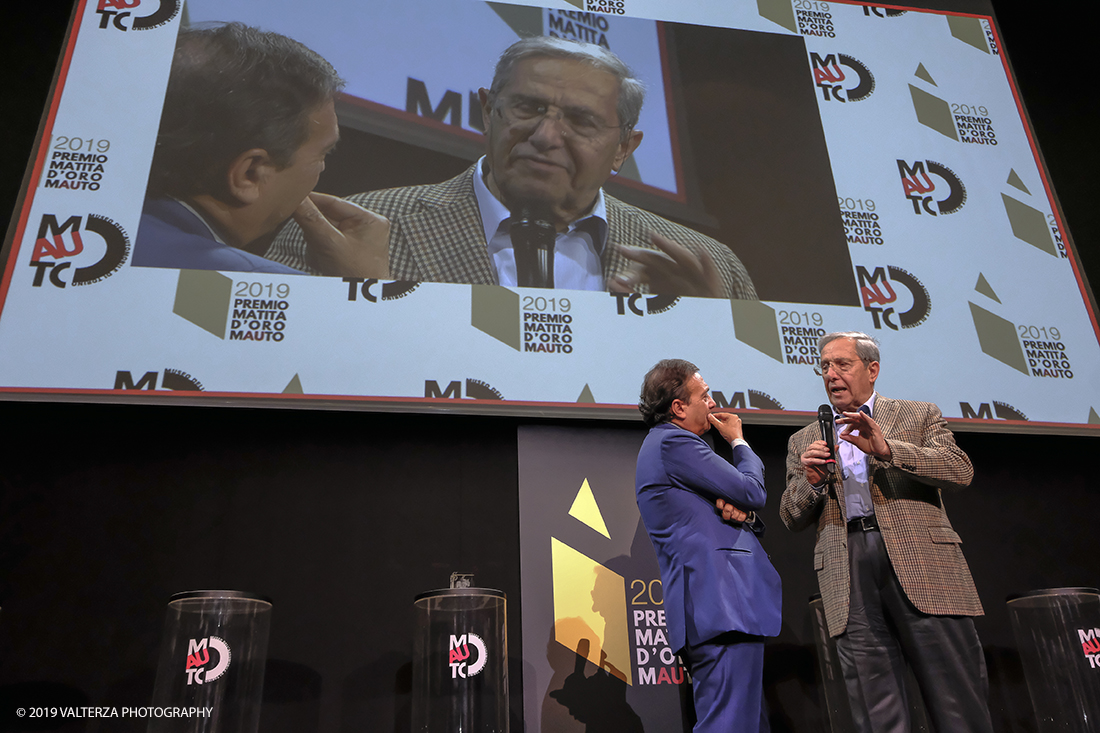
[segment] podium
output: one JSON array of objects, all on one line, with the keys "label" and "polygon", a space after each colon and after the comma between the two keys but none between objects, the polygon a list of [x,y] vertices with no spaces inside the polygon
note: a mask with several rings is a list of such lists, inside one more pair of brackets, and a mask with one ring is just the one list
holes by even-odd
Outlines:
[{"label": "podium", "polygon": [[415,599],[415,631],[413,660],[412,733],[509,733],[509,698],[507,668],[506,598],[503,592],[491,589],[467,587],[435,590],[419,594]]},{"label": "podium", "polygon": [[1068,733],[1096,731],[1100,720],[1100,593],[1094,588],[1057,588],[1032,591],[1006,601],[1040,733]]}]

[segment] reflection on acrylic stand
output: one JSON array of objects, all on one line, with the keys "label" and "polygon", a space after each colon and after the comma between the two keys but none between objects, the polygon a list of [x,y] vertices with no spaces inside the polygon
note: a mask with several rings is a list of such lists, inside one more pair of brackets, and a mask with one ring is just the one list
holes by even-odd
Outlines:
[{"label": "reflection on acrylic stand", "polygon": [[451,577],[451,587],[418,594],[414,601],[415,623],[413,679],[412,729],[414,733],[508,733],[510,724],[507,664],[506,596],[500,590],[472,587],[472,575],[454,573]]},{"label": "reflection on acrylic stand", "polygon": [[190,591],[172,595],[168,607],[152,703],[153,709],[162,708],[165,714],[151,717],[148,733],[254,733],[258,730],[272,605],[269,599],[238,591]]},{"label": "reflection on acrylic stand", "polygon": [[1007,607],[1040,733],[1088,733],[1096,730],[1100,714],[1100,592],[1087,586],[1035,590],[1007,599]]}]

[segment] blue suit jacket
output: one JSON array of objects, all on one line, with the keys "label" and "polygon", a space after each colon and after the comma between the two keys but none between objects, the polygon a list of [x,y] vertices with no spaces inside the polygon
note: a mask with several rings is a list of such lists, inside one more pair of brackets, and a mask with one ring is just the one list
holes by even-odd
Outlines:
[{"label": "blue suit jacket", "polygon": [[734,447],[734,465],[715,453],[702,438],[670,422],[651,428],[639,452],[635,489],[640,512],[655,549],[661,573],[670,648],[678,651],[688,644],[695,646],[731,630],[759,636],[777,636],[781,625],[781,581],[750,525],[723,522],[714,502],[720,497],[744,510],[760,511],[766,499],[763,464],[747,445]]},{"label": "blue suit jacket", "polygon": [[302,274],[300,271],[217,241],[206,224],[180,203],[171,199],[164,198],[145,200],[131,264],[135,266],[284,274]]}]

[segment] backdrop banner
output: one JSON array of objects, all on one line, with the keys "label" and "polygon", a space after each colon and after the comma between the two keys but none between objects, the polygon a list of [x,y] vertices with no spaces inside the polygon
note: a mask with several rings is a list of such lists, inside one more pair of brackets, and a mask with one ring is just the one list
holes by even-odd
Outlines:
[{"label": "backdrop banner", "polygon": [[655,553],[639,515],[634,492],[635,463],[645,431],[523,426],[518,431],[523,654],[524,720],[530,732],[682,730],[681,696],[687,696],[685,709],[691,713],[690,681],[667,642],[661,581]]},{"label": "backdrop banner", "polygon": [[[311,4],[229,0],[79,0],[26,193],[0,257],[0,353],[0,396],[14,398],[254,404],[384,410],[434,410],[631,418],[639,379],[674,340],[707,373],[719,404],[755,413],[750,420],[802,425],[823,399],[813,371],[818,336],[834,330],[863,330],[879,338],[888,376],[881,389],[937,403],[954,427],[1094,433],[1100,428],[1100,344],[1094,307],[990,16],[810,0],[729,3],[716,0],[568,0],[546,4],[440,0],[328,0]],[[239,21],[291,36],[330,60],[348,83],[337,104],[342,138],[317,189],[340,195],[415,184],[436,184],[467,171],[485,150],[478,89],[489,86],[499,52],[523,35],[545,34],[605,45],[633,66],[649,91],[638,127],[645,139],[605,193],[712,237],[742,260],[760,300],[503,287],[493,278],[435,282],[133,266],[143,247],[145,196],[178,31],[212,21]],[[431,246],[460,249],[462,234],[447,228]]]}]

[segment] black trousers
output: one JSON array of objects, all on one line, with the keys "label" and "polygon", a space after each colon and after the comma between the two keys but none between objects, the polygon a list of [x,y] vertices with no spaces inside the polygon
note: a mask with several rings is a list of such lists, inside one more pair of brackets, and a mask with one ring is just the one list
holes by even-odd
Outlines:
[{"label": "black trousers", "polygon": [[984,656],[972,619],[964,616],[935,616],[922,613],[907,598],[888,559],[880,531],[852,531],[848,537],[851,583],[851,603],[846,631],[837,638],[837,648],[857,730],[861,733],[910,733],[911,725],[904,680],[906,660],[912,668],[936,733],[993,733],[987,702],[988,682]]}]

